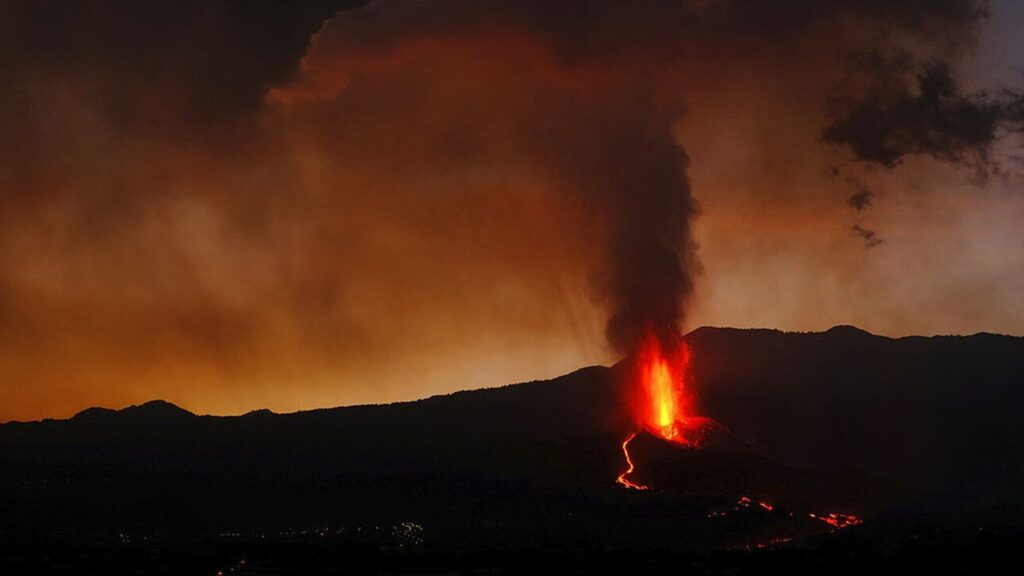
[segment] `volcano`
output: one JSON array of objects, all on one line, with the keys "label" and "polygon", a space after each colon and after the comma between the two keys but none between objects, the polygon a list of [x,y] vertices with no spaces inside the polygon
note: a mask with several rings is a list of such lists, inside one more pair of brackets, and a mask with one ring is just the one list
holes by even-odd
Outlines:
[{"label": "volcano", "polygon": [[239,557],[267,573],[310,556],[385,563],[390,571],[411,555],[429,555],[443,568],[504,565],[528,558],[625,558],[638,553],[684,566],[719,562],[741,571],[751,554],[842,556],[855,549],[862,567],[918,554],[921,546],[935,545],[971,556],[989,537],[1020,538],[1024,477],[1024,338],[993,335],[889,339],[844,326],[820,333],[702,328],[686,335],[691,413],[705,415],[699,448],[658,426],[638,429],[626,382],[634,364],[585,368],[556,379],[457,393],[411,402],[277,414],[264,410],[233,417],[199,416],[159,400],[117,411],[91,408],[70,419],[0,425],[0,566],[8,574],[40,563],[111,572],[111,565],[182,571],[232,568],[243,574]]}]

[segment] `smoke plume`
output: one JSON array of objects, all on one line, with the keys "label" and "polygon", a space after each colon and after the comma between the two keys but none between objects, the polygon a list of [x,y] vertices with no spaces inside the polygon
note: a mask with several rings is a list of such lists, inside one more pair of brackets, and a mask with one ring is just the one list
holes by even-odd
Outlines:
[{"label": "smoke plume", "polygon": [[[686,309],[700,268],[691,226],[698,211],[686,175],[688,159],[674,132],[688,93],[701,88],[705,55],[713,54],[714,67],[733,65],[770,46],[767,66],[782,78],[811,63],[800,62],[801,49],[818,42],[822,34],[832,34],[834,57],[899,50],[899,38],[910,38],[940,54],[956,54],[972,41],[974,24],[985,15],[984,5],[973,2],[839,2],[826,5],[806,2],[652,2],[639,5],[610,2],[521,2],[438,1],[376,2],[362,10],[339,14],[321,30],[304,62],[302,74],[293,84],[271,91],[271,100],[284,105],[341,98],[356,77],[389,67],[401,67],[434,51],[446,63],[456,58],[466,69],[487,65],[474,57],[524,65],[528,71],[517,86],[501,86],[530,98],[543,94],[545,104],[521,110],[500,109],[519,126],[534,126],[525,139],[518,129],[501,136],[517,143],[515,152],[550,170],[550,177],[576,196],[572,203],[595,212],[607,231],[607,264],[596,281],[609,306],[608,339],[617,350],[629,351],[644,330],[652,329],[664,340],[675,337],[686,320]],[[824,131],[826,140],[849,145],[860,157],[892,165],[905,153],[921,151],[943,159],[961,159],[964,147],[981,154],[991,139],[1002,106],[955,96],[947,67],[930,67],[921,77],[921,95],[912,97],[896,80],[900,71],[882,68],[867,94]],[[858,213],[869,206],[872,194],[865,188],[849,199]],[[875,233],[859,226],[852,228],[871,248],[882,242]],[[863,35],[852,26],[863,21],[887,34]],[[886,100],[876,96],[877,86],[895,87]],[[715,89],[729,89],[716,83],[713,71],[706,81]],[[488,87],[480,86],[479,98],[487,98]],[[557,135],[538,128],[558,126]]]},{"label": "smoke plume", "polygon": [[[845,206],[816,175],[827,164],[896,166],[912,154],[968,166],[988,163],[994,138],[1020,124],[1022,103],[1010,92],[984,95],[960,89],[957,64],[975,42],[987,3],[971,0],[648,0],[466,0],[89,2],[20,0],[0,4],[0,60],[8,80],[0,99],[0,390],[9,401],[0,417],[67,414],[89,402],[122,405],[161,396],[201,411],[229,412],[264,406],[282,410],[351,402],[377,402],[558,373],[628,353],[646,328],[669,340],[687,327],[713,273],[720,307],[747,322],[809,328],[823,321],[807,294],[843,295],[834,285],[860,276]],[[976,319],[989,309],[957,289],[948,296]],[[860,214],[872,204],[870,191],[855,189],[849,205]],[[792,289],[800,276],[822,279],[818,289]],[[881,240],[858,220],[860,240],[870,245]],[[850,298],[829,315],[849,320]],[[697,234],[714,213],[717,229]],[[702,278],[697,237],[708,272]],[[778,306],[763,306],[767,288]],[[886,204],[899,192],[886,186]]]}]

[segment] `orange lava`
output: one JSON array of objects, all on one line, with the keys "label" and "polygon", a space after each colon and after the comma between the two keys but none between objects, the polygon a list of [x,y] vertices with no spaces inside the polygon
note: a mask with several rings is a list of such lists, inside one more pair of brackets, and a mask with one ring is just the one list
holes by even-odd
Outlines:
[{"label": "orange lava", "polygon": [[[664,345],[653,331],[649,331],[636,350],[629,386],[631,406],[636,423],[640,429],[665,440],[691,447],[700,447],[711,420],[695,415],[686,385],[690,360],[690,350],[680,337],[670,345]],[[634,472],[635,466],[628,453],[628,445],[638,433],[634,431],[621,443],[628,469],[618,476],[617,482],[625,487],[635,489],[647,489],[648,487],[631,482],[627,477]]]},{"label": "orange lava", "polygon": [[830,513],[822,515],[818,515],[811,513],[809,517],[820,521],[830,525],[836,530],[861,524],[862,520],[858,516],[835,513]]},{"label": "orange lava", "polygon": [[686,386],[691,353],[687,345],[680,340],[668,350],[651,331],[644,339],[637,351],[634,378],[637,385],[638,393],[634,401],[634,413],[639,426],[656,436],[674,442],[691,446],[699,446],[707,419],[696,416],[692,407],[692,401]]},{"label": "orange lava", "polygon": [[625,439],[622,444],[622,449],[628,468],[617,477],[616,482],[627,488],[638,490],[648,490],[647,486],[630,481],[627,476],[633,473],[634,469],[634,465],[628,451],[628,444],[635,438],[636,434],[635,431]]},{"label": "orange lava", "polygon": [[746,496],[742,496],[731,508],[709,512],[707,515],[708,518],[716,518],[728,516],[744,509],[748,509],[755,504],[764,510],[770,512],[774,510],[773,505],[763,501],[756,501]]},{"label": "orange lava", "polygon": [[748,550],[773,548],[779,546],[792,542],[794,538],[785,536],[783,537],[771,538],[771,539],[761,542],[754,543],[743,547]]}]

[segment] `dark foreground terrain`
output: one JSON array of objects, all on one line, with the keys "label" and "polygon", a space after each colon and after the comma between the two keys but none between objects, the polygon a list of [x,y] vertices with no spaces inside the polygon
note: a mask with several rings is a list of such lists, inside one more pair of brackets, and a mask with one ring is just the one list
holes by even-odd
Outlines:
[{"label": "dark foreground terrain", "polygon": [[198,416],[161,401],[121,410],[89,409],[69,420],[0,424],[0,574],[208,574],[548,572],[859,573],[890,568],[938,573],[983,573],[1012,562],[1024,543],[1024,339],[993,335],[888,339],[845,326],[823,333],[797,334],[763,330],[698,329],[686,337],[694,349],[693,383],[702,413],[719,421],[702,450],[693,450],[641,433],[629,446],[637,470],[630,478],[651,488],[631,491],[614,482],[626,466],[621,444],[635,428],[624,409],[621,368],[587,368],[554,380],[460,393],[415,402],[280,414],[260,411],[237,417]]}]

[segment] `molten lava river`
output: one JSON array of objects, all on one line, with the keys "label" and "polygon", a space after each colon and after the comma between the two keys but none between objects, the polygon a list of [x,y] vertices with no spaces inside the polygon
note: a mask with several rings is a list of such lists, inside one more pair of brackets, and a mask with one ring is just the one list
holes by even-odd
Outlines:
[{"label": "molten lava river", "polygon": [[[630,405],[637,428],[624,439],[621,445],[626,467],[615,481],[623,487],[634,490],[649,490],[650,487],[637,481],[634,477],[638,464],[631,455],[629,449],[630,443],[642,432],[691,449],[700,449],[708,433],[715,429],[725,430],[715,420],[695,414],[693,395],[687,387],[691,357],[691,350],[680,337],[677,344],[668,349],[651,332],[642,342],[633,359],[630,377]],[[835,530],[862,523],[857,516],[835,513],[815,514],[806,512],[803,516],[825,523]],[[733,508],[710,513],[709,517],[725,516],[748,508],[755,502],[762,513],[782,513],[766,502],[754,501],[744,495]]]},{"label": "molten lava river", "polygon": [[[691,354],[687,345],[681,341],[671,350],[665,350],[655,335],[651,332],[643,341],[636,354],[631,381],[635,394],[632,400],[634,417],[639,428],[655,436],[671,442],[699,449],[705,433],[714,421],[693,414],[692,399],[686,385]],[[633,432],[622,442],[622,450],[628,468],[616,478],[619,484],[632,489],[648,489],[644,485],[631,481],[629,477],[636,469],[629,453],[629,444],[639,432]]]}]

